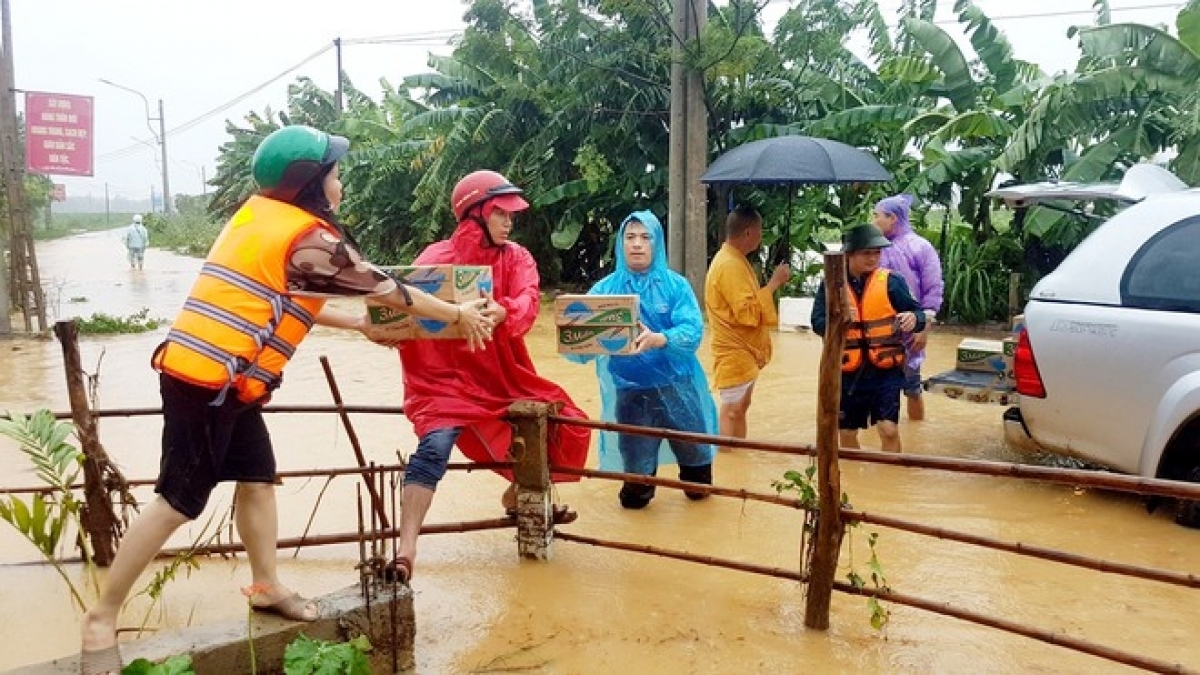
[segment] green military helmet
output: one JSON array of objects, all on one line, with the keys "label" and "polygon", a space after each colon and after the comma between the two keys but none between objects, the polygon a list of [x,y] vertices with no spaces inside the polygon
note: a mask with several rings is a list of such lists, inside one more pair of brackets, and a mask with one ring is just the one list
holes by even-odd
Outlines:
[{"label": "green military helmet", "polygon": [[861,224],[848,229],[843,235],[843,252],[848,253],[864,250],[888,248],[893,244],[887,239],[879,228],[872,224]]},{"label": "green military helmet", "polygon": [[263,195],[271,198],[290,202],[312,181],[322,175],[348,151],[349,141],[343,137],[329,134],[308,126],[300,125],[290,125],[272,132],[260,143],[253,156],[251,164],[252,174]]}]

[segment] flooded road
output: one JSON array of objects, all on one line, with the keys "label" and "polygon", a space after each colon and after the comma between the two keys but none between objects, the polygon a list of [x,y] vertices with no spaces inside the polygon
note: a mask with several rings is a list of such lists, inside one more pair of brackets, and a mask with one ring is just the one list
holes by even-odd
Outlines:
[{"label": "flooded road", "polygon": [[[871,629],[865,599],[835,594],[829,632],[806,631],[802,590],[797,583],[559,541],[550,564],[519,561],[511,531],[423,537],[415,577],[418,672],[656,673],[677,672],[947,673],[1134,672],[1111,662],[898,605],[884,632]],[[866,575],[865,531],[879,531],[878,555],[892,590],[1200,669],[1198,591],[1107,575],[875,527],[854,529],[853,565]],[[856,508],[957,531],[1180,572],[1200,573],[1200,532],[1179,528],[1162,512],[1150,516],[1135,497],[1019,481],[844,462],[843,486]],[[627,512],[618,506],[615,483],[592,480],[560,487],[560,497],[581,512],[570,533],[796,569],[802,518],[793,510],[720,498],[695,503],[664,489],[646,511]],[[49,306],[62,317],[100,311],[124,316],[149,307],[150,315],[169,319],[183,300],[200,262],[151,249],[144,272],[129,272],[116,234],[96,233],[37,245]],[[0,523],[0,670],[69,654],[77,649],[78,617],[57,574],[47,566],[21,564],[38,559],[30,545]],[[397,355],[348,333],[319,329],[301,346],[276,397],[278,403],[327,403],[332,400],[317,358],[327,355],[347,404],[400,405],[401,381]],[[757,388],[748,426],[754,439],[813,442],[820,339],[807,333],[777,333],[776,356]],[[199,569],[168,583],[161,606],[136,597],[122,616],[122,626],[172,627],[246,616],[239,588],[249,577],[244,560],[204,559]],[[1019,459],[1002,444],[1001,408],[929,397],[926,422],[900,424],[906,452],[1010,461]],[[157,382],[147,360],[166,329],[149,334],[83,339],[84,368],[99,371],[99,407],[158,407]],[[0,341],[0,410],[68,409],[59,345],[51,340]],[[352,449],[334,415],[270,415],[280,470],[354,465]],[[291,480],[281,488],[281,537],[298,536],[310,521],[316,533],[352,532],[356,521],[353,483]],[[281,552],[284,578],[304,594],[319,594],[355,583],[356,545]],[[440,487],[427,523],[496,517],[503,481],[491,473],[451,473]],[[99,430],[104,445],[129,478],[154,477],[160,426],[155,418],[103,419]],[[767,492],[786,470],[804,468],[808,460],[739,451],[719,454],[714,475],[719,485]],[[592,368],[569,363],[555,354],[548,314],[530,334],[530,349],[542,373],[559,382],[593,415],[600,408]],[[416,448],[410,427],[403,417],[356,415],[352,418],[368,459],[389,463]],[[24,459],[5,438],[0,441],[0,483],[17,487],[37,484]],[[959,335],[934,334],[926,374],[951,368]],[[216,493],[205,515],[227,516],[230,490]],[[205,537],[202,522],[178,534],[175,544]],[[76,565],[67,571],[80,587],[87,585]],[[861,437],[868,448],[878,441],[870,430]]]}]

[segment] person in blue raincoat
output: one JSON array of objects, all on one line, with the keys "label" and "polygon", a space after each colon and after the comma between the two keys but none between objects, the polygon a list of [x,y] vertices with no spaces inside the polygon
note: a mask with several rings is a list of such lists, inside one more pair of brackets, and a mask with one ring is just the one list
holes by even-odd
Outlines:
[{"label": "person in blue raincoat", "polygon": [[[696,355],[703,333],[703,320],[699,304],[687,279],[668,268],[662,225],[651,211],[638,211],[627,217],[621,225],[615,247],[615,271],[597,282],[588,293],[598,295],[639,295],[640,327],[633,354],[604,356],[568,355],[569,359],[579,362],[595,359],[602,399],[602,418],[619,423],[699,433],[717,434],[717,416],[706,378]],[[679,480],[712,485],[712,465],[716,450],[712,445],[609,432],[600,434],[600,469],[655,477],[661,464],[679,463]],[[618,497],[623,508],[640,509],[648,505],[655,495],[655,486],[624,482]],[[689,500],[705,499],[706,493],[687,491]]]}]

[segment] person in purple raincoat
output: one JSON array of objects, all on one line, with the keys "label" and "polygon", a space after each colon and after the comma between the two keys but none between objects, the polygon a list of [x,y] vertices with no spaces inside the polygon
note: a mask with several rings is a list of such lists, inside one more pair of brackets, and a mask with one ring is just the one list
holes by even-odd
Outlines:
[{"label": "person in purple raincoat", "polygon": [[927,319],[924,330],[905,338],[906,356],[904,392],[907,403],[907,415],[910,420],[917,421],[925,419],[920,370],[924,357],[927,338],[935,316],[942,306],[944,286],[941,263],[937,252],[930,242],[913,231],[908,219],[913,199],[910,194],[888,196],[877,203],[873,215],[873,222],[893,245],[883,249],[880,267],[897,272],[904,278]]}]

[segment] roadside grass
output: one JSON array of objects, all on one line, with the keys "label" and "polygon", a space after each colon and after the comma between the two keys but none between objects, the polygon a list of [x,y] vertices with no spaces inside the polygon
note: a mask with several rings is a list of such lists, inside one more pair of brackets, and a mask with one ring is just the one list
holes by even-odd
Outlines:
[{"label": "roadside grass", "polygon": [[33,224],[33,238],[38,241],[45,241],[88,232],[110,230],[122,227],[131,222],[132,214],[120,214],[116,213],[104,214],[52,214],[51,219],[48,225],[43,221]]}]

